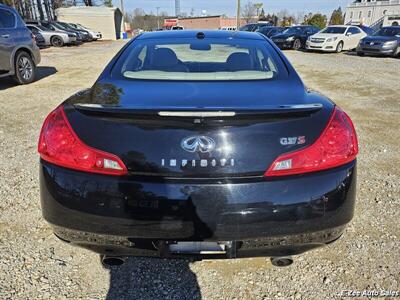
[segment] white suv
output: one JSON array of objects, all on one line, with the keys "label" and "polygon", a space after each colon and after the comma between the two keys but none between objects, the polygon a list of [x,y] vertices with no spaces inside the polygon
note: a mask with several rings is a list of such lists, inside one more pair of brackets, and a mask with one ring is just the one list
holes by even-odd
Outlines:
[{"label": "white suv", "polygon": [[355,26],[329,26],[324,29],[316,34],[309,37],[306,43],[306,49],[311,50],[329,52],[335,52],[339,53],[345,50],[351,50],[357,48],[359,41],[368,35],[365,32],[359,28]]}]

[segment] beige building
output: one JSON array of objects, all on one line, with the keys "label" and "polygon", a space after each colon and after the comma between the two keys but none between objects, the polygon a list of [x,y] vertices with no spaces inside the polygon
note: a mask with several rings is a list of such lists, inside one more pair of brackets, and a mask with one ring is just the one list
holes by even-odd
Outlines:
[{"label": "beige building", "polygon": [[121,38],[122,20],[122,15],[121,11],[117,8],[99,7],[95,7],[77,6],[79,7],[60,8],[56,10],[57,19],[62,22],[77,23],[82,25],[95,31],[98,31],[102,33],[103,39],[111,40],[115,40]]},{"label": "beige building", "polygon": [[[164,28],[170,28],[174,26],[181,26],[185,29],[211,29],[236,28],[236,22],[237,22],[236,18],[232,18],[226,17],[219,15],[213,16],[190,17],[175,19],[164,19]],[[246,23],[242,18],[241,25],[245,25]]]},{"label": "beige building", "polygon": [[382,26],[399,25],[400,23],[400,0],[357,0],[350,4],[349,4],[346,10],[345,20],[345,24],[361,24],[373,27],[374,29],[378,29]]}]

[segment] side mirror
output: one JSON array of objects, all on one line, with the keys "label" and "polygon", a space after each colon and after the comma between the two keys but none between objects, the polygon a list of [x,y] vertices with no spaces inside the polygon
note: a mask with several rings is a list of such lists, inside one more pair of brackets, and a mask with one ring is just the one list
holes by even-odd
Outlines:
[{"label": "side mirror", "polygon": [[353,33],[349,32],[345,35],[347,36],[351,36],[352,34]]}]

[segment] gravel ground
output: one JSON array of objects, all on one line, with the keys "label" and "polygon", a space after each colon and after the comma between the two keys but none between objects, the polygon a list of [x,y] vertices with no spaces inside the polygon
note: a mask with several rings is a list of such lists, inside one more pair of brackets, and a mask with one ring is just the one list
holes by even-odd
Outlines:
[{"label": "gravel ground", "polygon": [[332,299],[343,290],[400,290],[400,243],[399,206],[400,158],[398,150],[400,145],[400,94],[399,89],[400,59],[360,57],[348,54],[322,54],[295,52],[286,52],[308,86],[329,96],[350,114],[357,127],[360,145],[357,207],[355,217],[342,239],[331,245],[295,258],[295,263],[289,268],[274,268],[266,258],[223,261],[206,261],[191,263],[187,261],[148,259],[129,259],[122,268],[102,269],[97,255],[62,243],[55,238],[41,216],[39,201],[37,139],[43,119],[54,107],[71,94],[92,84],[107,62],[122,46],[122,42],[99,42],[76,47],[44,50],[40,71],[40,80],[28,86],[16,86],[4,79],[0,82],[0,298],[5,299],[105,299],[285,299]]}]

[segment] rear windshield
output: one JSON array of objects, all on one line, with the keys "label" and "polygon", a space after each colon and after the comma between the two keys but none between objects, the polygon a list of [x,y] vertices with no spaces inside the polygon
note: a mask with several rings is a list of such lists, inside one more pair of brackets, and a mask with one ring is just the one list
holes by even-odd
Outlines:
[{"label": "rear windshield", "polygon": [[113,69],[113,75],[120,76],[130,79],[147,80],[179,80],[190,81],[203,80],[207,81],[228,80],[269,80],[279,75],[281,71],[276,52],[268,47],[266,41],[256,40],[224,39],[192,39],[181,38],[172,40],[158,40],[146,39],[134,41],[125,51]]},{"label": "rear windshield", "polygon": [[347,28],[345,27],[329,27],[325,28],[325,29],[321,31],[321,33],[330,34],[344,34]]}]

